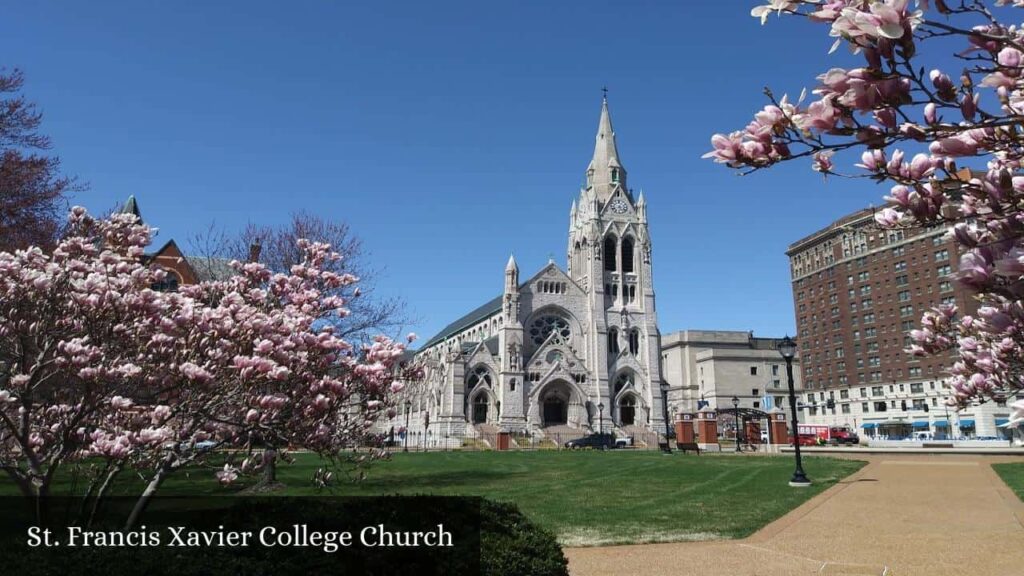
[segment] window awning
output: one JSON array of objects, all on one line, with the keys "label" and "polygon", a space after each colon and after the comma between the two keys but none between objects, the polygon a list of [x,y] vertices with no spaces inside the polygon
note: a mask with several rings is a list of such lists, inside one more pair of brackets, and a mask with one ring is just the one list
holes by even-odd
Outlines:
[{"label": "window awning", "polygon": [[995,421],[996,426],[999,426],[1007,424],[1009,422],[1009,418],[996,418]]},{"label": "window awning", "polygon": [[937,428],[944,428],[948,427],[948,423],[945,421],[936,421],[932,424]]},{"label": "window awning", "polygon": [[973,419],[961,419],[958,425],[962,428],[973,428],[975,425],[975,420]]},{"label": "window awning", "polygon": [[915,429],[919,428],[923,428],[925,429],[929,428],[929,422],[925,421],[915,421],[912,425]]},{"label": "window awning", "polygon": [[873,429],[876,427],[876,423],[863,423],[861,426],[862,429]]}]

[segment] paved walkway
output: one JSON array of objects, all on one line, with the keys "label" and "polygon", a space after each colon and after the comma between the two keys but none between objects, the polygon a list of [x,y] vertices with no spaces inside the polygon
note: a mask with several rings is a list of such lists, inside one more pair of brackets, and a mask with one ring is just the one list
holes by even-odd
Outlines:
[{"label": "paved walkway", "polygon": [[1024,572],[1024,505],[991,469],[990,463],[1021,460],[1007,457],[886,455],[866,457],[868,466],[745,540],[566,549],[572,576],[678,576],[691,574],[705,576],[766,576],[831,575],[939,576],[950,575],[993,576],[1021,576]]}]

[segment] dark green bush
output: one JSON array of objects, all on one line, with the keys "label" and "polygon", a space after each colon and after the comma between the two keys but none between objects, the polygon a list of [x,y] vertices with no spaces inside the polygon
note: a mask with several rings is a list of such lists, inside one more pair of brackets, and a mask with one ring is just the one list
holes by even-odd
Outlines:
[{"label": "dark green bush", "polygon": [[514,505],[483,500],[481,507],[481,574],[488,576],[568,576],[567,561],[553,534],[529,521]]}]

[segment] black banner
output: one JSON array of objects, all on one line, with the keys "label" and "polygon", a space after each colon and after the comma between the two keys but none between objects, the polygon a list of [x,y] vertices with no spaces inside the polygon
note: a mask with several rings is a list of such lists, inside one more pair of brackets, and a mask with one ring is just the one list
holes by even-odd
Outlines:
[{"label": "black banner", "polygon": [[137,501],[133,498],[106,498],[96,510],[80,499],[53,498],[38,508],[20,497],[0,497],[0,556],[7,574],[59,574],[63,575],[142,574],[185,576],[214,574],[263,575],[355,575],[478,576],[480,572],[480,499],[459,497],[249,497],[160,497],[152,499],[137,524],[125,530],[125,522]]}]

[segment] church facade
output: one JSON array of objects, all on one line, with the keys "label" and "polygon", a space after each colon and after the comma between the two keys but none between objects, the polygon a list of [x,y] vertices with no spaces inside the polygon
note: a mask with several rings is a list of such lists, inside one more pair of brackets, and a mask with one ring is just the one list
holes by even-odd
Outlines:
[{"label": "church facade", "polygon": [[651,240],[648,232],[647,207],[642,191],[637,198],[627,186],[627,172],[620,159],[606,98],[602,105],[593,156],[586,171],[586,183],[570,210],[566,269],[552,262],[524,280],[513,256],[505,264],[503,293],[450,324],[425,343],[414,357],[426,370],[425,380],[407,388],[400,413],[390,424],[405,427],[423,439],[498,430],[542,434],[549,429],[587,431],[664,431],[665,415],[662,392],[660,341],[652,278]]}]

